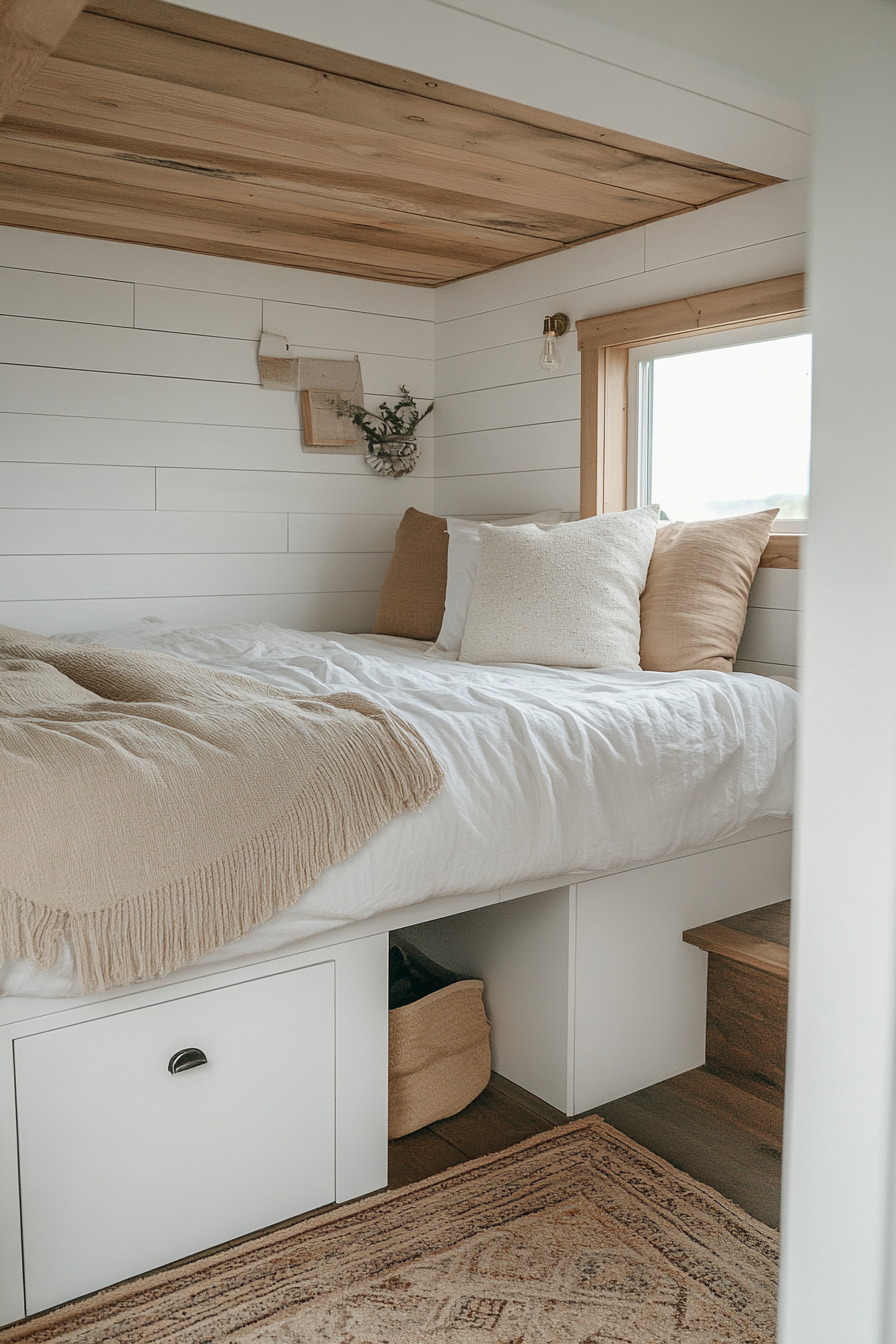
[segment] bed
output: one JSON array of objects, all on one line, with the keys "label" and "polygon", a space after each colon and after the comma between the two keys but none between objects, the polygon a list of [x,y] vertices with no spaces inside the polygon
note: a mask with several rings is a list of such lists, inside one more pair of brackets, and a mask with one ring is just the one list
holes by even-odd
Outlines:
[{"label": "bed", "polygon": [[[659,860],[720,841],[762,817],[786,817],[791,812],[796,695],[771,678],[713,672],[653,673],[620,670],[608,672],[528,666],[482,667],[445,659],[427,642],[375,635],[312,634],[265,625],[180,628],[149,618],[119,630],[69,638],[116,647],[157,651],[314,695],[351,690],[401,714],[421,732],[447,773],[446,785],[419,815],[407,812],[395,818],[351,857],[330,869],[289,908],[203,959],[205,964],[225,965],[242,956],[275,952],[358,921],[441,897],[460,897],[573,873],[604,872]],[[69,953],[50,971],[23,959],[0,964],[0,993],[65,998],[80,993]]]},{"label": "bed", "polygon": [[[389,932],[400,928],[421,946],[486,979],[496,1069],[571,1114],[701,1063],[706,956],[681,942],[682,929],[788,895],[796,695],[774,677],[710,670],[659,672],[459,661],[429,640],[390,635],[311,634],[268,626],[179,627],[147,619],[116,631],[65,637],[71,642],[159,652],[239,676],[315,694],[350,691],[397,712],[422,735],[446,773],[445,787],[418,813],[400,814],[273,917],[167,976],[82,995],[67,952],[48,970],[21,958],[0,966],[0,1318],[7,1321],[321,1204],[356,1197],[386,1183],[387,970]],[[748,652],[766,672],[784,663],[755,632]]]}]

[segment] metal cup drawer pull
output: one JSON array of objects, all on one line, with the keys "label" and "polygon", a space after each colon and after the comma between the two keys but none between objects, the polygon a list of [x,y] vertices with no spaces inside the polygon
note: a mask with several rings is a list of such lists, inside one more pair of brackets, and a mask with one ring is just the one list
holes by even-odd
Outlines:
[{"label": "metal cup drawer pull", "polygon": [[172,1075],[195,1068],[208,1063],[207,1055],[200,1049],[194,1047],[182,1049],[173,1054],[168,1063],[168,1070]]}]

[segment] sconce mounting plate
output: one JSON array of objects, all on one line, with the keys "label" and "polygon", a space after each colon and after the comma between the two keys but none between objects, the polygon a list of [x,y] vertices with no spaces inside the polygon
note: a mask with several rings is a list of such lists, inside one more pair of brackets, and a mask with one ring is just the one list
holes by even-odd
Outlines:
[{"label": "sconce mounting plate", "polygon": [[560,337],[566,334],[570,328],[570,319],[565,313],[557,313],[545,318],[544,331],[545,336],[552,335],[556,337]]}]

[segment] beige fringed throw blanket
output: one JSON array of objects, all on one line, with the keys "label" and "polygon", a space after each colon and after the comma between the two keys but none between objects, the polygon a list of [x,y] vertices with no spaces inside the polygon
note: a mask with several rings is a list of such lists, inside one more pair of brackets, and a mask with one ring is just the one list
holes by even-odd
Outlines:
[{"label": "beige fringed throw blanket", "polygon": [[420,809],[442,785],[442,770],[413,726],[357,695],[306,696],[182,661],[169,655],[71,644],[0,628],[0,957],[26,957],[52,967],[68,938],[85,993],[169,972],[215,949],[293,902],[325,869],[347,857],[391,818],[407,808]]}]

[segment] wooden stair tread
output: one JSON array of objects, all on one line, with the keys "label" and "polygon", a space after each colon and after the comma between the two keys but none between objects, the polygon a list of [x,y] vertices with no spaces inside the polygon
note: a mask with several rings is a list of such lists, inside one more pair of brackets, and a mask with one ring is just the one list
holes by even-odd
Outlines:
[{"label": "wooden stair tread", "polygon": [[716,921],[725,927],[747,933],[774,943],[789,947],[790,937],[791,900],[786,900]]},{"label": "wooden stair tread", "polygon": [[684,941],[702,949],[786,980],[789,976],[789,948],[779,943],[731,928],[725,924],[718,922],[687,930],[682,935]]}]

